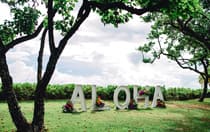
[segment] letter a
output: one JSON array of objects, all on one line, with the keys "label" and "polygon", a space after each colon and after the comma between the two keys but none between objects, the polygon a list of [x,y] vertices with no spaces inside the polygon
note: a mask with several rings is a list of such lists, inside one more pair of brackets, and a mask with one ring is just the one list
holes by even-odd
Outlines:
[{"label": "letter a", "polygon": [[162,91],[161,93],[161,89],[160,86],[156,86],[155,91],[153,98],[152,107],[156,107],[157,103],[157,99],[162,99],[160,100],[164,101]]},{"label": "letter a", "polygon": [[85,111],[87,110],[85,100],[84,94],[82,89],[82,85],[76,85],[71,98],[72,103],[75,104],[76,100],[78,100],[79,99],[81,104],[82,110]]}]

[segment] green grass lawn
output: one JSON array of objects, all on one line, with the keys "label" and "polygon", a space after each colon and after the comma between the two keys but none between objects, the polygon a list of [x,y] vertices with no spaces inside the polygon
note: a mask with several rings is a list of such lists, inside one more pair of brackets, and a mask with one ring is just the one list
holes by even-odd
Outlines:
[{"label": "green grass lawn", "polygon": [[[105,101],[105,103],[111,106],[111,110],[95,112],[91,112],[89,108],[87,112],[80,112],[72,114],[68,113],[63,113],[61,108],[65,103],[66,100],[52,100],[46,101],[45,107],[46,105],[45,123],[46,127],[49,132],[113,132],[174,132],[178,132],[182,131],[187,132],[210,132],[210,99],[206,99],[204,103],[197,102],[197,100],[183,101],[172,101],[166,102],[167,108],[165,109],[156,108],[154,109],[145,109],[141,108],[138,110],[115,110],[113,102],[109,101]],[[0,103],[0,132],[15,131],[15,128],[11,120],[6,103]],[[29,121],[32,117],[33,107],[33,102],[28,101],[26,102],[21,102],[21,108]],[[87,101],[87,106],[90,107],[90,100]],[[139,105],[143,104],[141,101]],[[79,108],[78,104],[76,107]]]}]

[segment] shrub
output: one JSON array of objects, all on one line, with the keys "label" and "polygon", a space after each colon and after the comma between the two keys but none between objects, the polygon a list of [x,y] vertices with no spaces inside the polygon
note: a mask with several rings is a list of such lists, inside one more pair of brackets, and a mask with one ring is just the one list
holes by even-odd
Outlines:
[{"label": "shrub", "polygon": [[87,99],[91,99],[92,93],[92,86],[90,85],[83,85],[82,88],[84,92],[86,100]]},{"label": "shrub", "polygon": [[16,84],[14,84],[13,87],[15,92],[17,96],[17,99],[20,100],[30,100],[34,98],[34,96],[35,84],[27,83],[22,83],[24,84],[18,83]]},{"label": "shrub", "polygon": [[[170,88],[166,89],[165,86],[162,86],[161,89],[165,100],[183,100],[199,98],[202,92],[202,89],[198,89],[180,88]],[[69,84],[61,85],[58,84],[54,85],[49,85],[47,86],[46,95],[46,99],[70,99],[72,95],[73,91],[75,87],[75,84]],[[13,86],[16,93],[18,100],[30,100],[34,98],[34,93],[36,85],[37,84],[25,83],[17,83]],[[113,100],[114,91],[119,86],[113,85],[109,85],[106,87],[97,86],[97,95],[102,97],[101,98],[104,100]],[[82,86],[85,96],[86,99],[91,99],[92,93],[92,89],[91,85],[84,85]],[[152,100],[154,95],[155,87],[153,86],[138,86],[138,90],[147,89],[149,92],[149,99]],[[118,97],[120,101],[125,99],[125,92],[120,92]],[[0,83],[0,100],[4,100],[4,95],[2,91],[2,86]],[[130,91],[131,95],[131,98],[133,98],[133,85],[129,85],[128,87]],[[208,90],[207,98],[208,97],[210,97],[210,90]]]},{"label": "shrub", "polygon": [[75,85],[73,84],[67,84],[63,85],[48,85],[46,93],[46,98],[49,99],[63,99],[70,98],[73,92]]}]

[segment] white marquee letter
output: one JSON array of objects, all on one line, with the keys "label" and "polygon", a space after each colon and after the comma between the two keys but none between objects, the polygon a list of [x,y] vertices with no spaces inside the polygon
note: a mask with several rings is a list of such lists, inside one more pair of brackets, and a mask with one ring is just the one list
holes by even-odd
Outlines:
[{"label": "white marquee letter", "polygon": [[82,85],[75,85],[75,86],[71,99],[72,103],[75,104],[76,100],[80,100],[81,106],[83,111],[86,111],[87,110],[86,107],[85,99],[84,94],[82,89]]},{"label": "white marquee letter", "polygon": [[133,89],[133,97],[136,103],[138,102],[138,99],[145,99],[145,103],[144,107],[147,108],[149,105],[149,96],[148,95],[140,96],[138,92],[138,86],[134,86]]},{"label": "white marquee letter", "polygon": [[[129,89],[125,86],[122,86],[118,87],[116,90],[115,88],[114,95],[114,102],[117,107],[117,108],[122,109],[124,109],[128,107],[130,100],[130,93]],[[126,95],[126,99],[124,104],[122,105],[120,105],[118,100],[118,96],[121,90],[125,91]]]},{"label": "white marquee letter", "polygon": [[163,94],[162,94],[160,86],[156,86],[155,91],[153,98],[152,107],[156,107],[157,103],[157,99],[162,99],[160,100],[164,101]]},{"label": "white marquee letter", "polygon": [[97,97],[96,89],[96,85],[92,85],[92,98],[91,96],[92,100],[92,109],[94,110],[96,106],[95,107],[96,101],[96,95]]}]

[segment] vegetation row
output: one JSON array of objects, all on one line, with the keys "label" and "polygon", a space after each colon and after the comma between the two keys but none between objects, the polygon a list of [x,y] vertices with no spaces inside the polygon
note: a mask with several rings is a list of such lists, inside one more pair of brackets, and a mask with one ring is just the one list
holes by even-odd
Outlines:
[{"label": "vegetation row", "polygon": [[[179,88],[167,88],[163,85],[161,89],[162,91],[165,99],[168,100],[185,100],[199,98],[202,92],[202,89]],[[47,98],[45,99],[70,99],[74,89],[75,85],[76,84],[65,84],[63,85],[48,85],[45,97]],[[16,83],[18,84],[14,84],[14,89],[19,100],[32,100],[34,97],[34,93],[36,85],[37,84],[27,83]],[[114,90],[119,86],[109,85],[106,87],[98,86],[97,89],[97,95],[101,97],[102,99],[107,100],[113,100],[113,98]],[[85,98],[90,99],[91,97],[92,88],[91,85],[83,85],[83,89],[85,96]],[[139,86],[138,88],[139,90],[143,89],[147,89],[148,90],[150,101],[153,97],[153,96],[155,88],[154,86]],[[5,95],[0,87],[0,100],[4,100],[5,99]],[[120,91],[119,98],[121,100],[125,99],[125,93]],[[131,92],[132,93],[133,93],[133,86],[129,84],[129,88]],[[209,89],[207,96],[208,97],[210,97],[210,91]],[[0,86],[1,88],[1,83]]]}]

